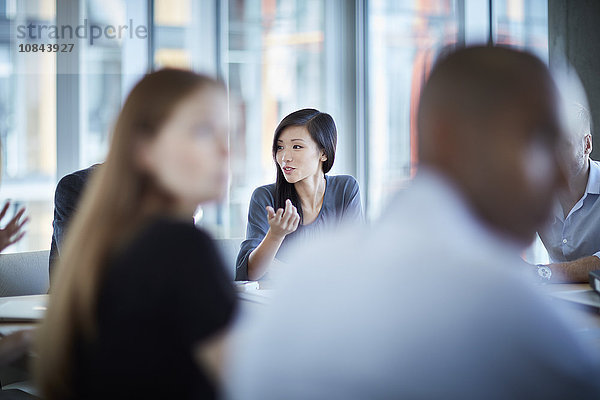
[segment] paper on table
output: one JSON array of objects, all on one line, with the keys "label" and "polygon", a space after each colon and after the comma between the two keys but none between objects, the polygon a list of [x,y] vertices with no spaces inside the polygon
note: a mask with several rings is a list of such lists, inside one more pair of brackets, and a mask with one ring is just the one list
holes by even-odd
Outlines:
[{"label": "paper on table", "polygon": [[574,290],[569,291],[565,291],[549,293],[550,296],[563,300],[564,300],[593,307],[600,308],[600,295],[593,290]]},{"label": "paper on table", "polygon": [[34,321],[41,320],[44,316],[46,309],[48,299],[48,295],[36,295],[32,296],[21,296],[0,298],[0,321],[6,322],[11,321]]},{"label": "paper on table", "polygon": [[256,281],[234,281],[234,286],[238,291],[243,292],[251,290],[258,290],[259,288],[259,283]]}]

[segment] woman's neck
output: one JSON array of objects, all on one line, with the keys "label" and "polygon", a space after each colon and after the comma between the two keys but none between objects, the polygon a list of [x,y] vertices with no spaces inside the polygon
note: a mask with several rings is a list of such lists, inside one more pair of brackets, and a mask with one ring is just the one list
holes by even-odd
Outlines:
[{"label": "woman's neck", "polygon": [[155,215],[160,215],[182,221],[193,221],[193,218],[198,205],[192,202],[172,198],[166,194],[160,193],[155,193],[148,196],[143,203],[142,215],[150,216]]},{"label": "woman's neck", "polygon": [[181,203],[174,207],[171,211],[171,215],[176,219],[184,221],[194,221],[194,216],[198,208],[198,204],[185,203]]},{"label": "woman's neck", "polygon": [[326,185],[326,181],[323,173],[321,172],[309,177],[308,177],[294,184],[296,191],[298,194],[303,210],[310,211],[314,211],[321,208],[323,201]]}]

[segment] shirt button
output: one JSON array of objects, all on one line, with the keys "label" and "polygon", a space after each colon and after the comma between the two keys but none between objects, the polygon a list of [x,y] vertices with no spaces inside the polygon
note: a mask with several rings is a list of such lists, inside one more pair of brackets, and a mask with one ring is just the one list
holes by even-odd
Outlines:
[{"label": "shirt button", "polygon": [[564,238],[562,242],[565,244],[567,243],[567,239],[565,237],[565,240]]}]

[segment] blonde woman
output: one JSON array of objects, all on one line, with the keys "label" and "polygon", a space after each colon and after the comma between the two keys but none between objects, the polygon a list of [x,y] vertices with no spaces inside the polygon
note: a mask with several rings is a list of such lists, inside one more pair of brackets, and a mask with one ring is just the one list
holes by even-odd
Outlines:
[{"label": "blonde woman", "polygon": [[148,75],[137,84],[126,101],[117,122],[107,159],[91,179],[67,234],[51,292],[48,311],[37,338],[38,360],[36,370],[39,388],[44,399],[99,398],[214,398],[217,393],[209,375],[210,367],[200,355],[214,354],[220,341],[214,339],[226,328],[234,313],[235,297],[221,261],[209,237],[192,224],[192,215],[198,204],[217,199],[225,192],[227,176],[227,120],[226,93],[223,86],[212,79],[186,71],[166,69]]}]

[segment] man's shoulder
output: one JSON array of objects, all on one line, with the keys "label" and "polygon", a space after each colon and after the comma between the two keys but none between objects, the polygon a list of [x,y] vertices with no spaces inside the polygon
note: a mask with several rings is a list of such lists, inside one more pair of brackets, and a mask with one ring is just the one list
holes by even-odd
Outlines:
[{"label": "man's shoulder", "polygon": [[99,164],[95,164],[87,168],[73,172],[62,177],[57,185],[57,191],[62,189],[67,190],[77,189],[82,187],[86,182],[93,171],[95,171]]},{"label": "man's shoulder", "polygon": [[99,164],[96,164],[85,169],[76,171],[61,178],[56,187],[55,194],[55,205],[60,208],[67,207],[75,207],[76,204],[88,180],[91,173],[96,169]]}]

